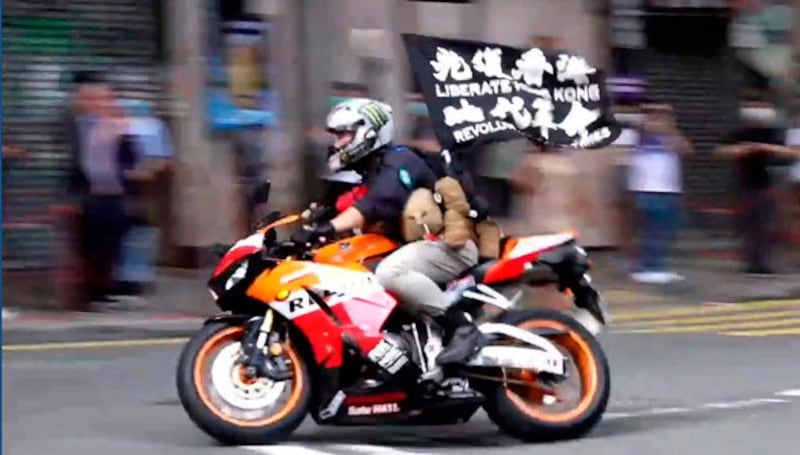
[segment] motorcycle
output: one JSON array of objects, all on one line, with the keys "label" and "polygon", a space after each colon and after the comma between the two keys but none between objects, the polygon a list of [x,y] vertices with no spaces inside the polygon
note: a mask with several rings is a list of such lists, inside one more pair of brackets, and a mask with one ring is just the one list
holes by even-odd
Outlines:
[{"label": "motorcycle", "polygon": [[478,352],[460,365],[441,367],[434,362],[444,343],[442,332],[433,321],[410,317],[372,274],[377,263],[400,245],[377,233],[360,233],[325,244],[301,245],[278,238],[277,230],[303,222],[301,215],[283,216],[274,211],[254,233],[223,250],[220,261],[208,283],[210,294],[223,313],[211,317],[183,348],[177,368],[177,388],[182,406],[196,426],[222,443],[237,445],[272,444],[289,438],[309,413],[318,425],[442,425],[468,422],[481,406],[501,431],[525,441],[545,441],[581,437],[598,424],[610,398],[610,373],[605,354],[595,337],[583,325],[561,311],[516,309],[522,286],[554,283],[577,299],[601,299],[590,283],[588,257],[571,233],[503,239],[500,258],[484,261],[447,286],[456,306],[472,316],[486,340]]}]

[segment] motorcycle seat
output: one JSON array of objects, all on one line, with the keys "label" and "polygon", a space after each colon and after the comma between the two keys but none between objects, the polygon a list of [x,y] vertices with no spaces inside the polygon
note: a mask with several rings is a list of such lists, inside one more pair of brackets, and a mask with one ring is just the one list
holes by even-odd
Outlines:
[{"label": "motorcycle seat", "polygon": [[497,259],[493,258],[481,258],[478,263],[478,264],[468,269],[462,274],[460,278],[463,278],[468,276],[472,276],[476,283],[482,283],[488,270],[492,268],[497,262]]},{"label": "motorcycle seat", "polygon": [[[481,258],[476,265],[467,269],[453,281],[457,281],[472,275],[476,283],[481,283],[487,272],[498,260],[494,258]],[[450,282],[446,282],[444,283],[437,283],[441,290],[446,290]]]}]

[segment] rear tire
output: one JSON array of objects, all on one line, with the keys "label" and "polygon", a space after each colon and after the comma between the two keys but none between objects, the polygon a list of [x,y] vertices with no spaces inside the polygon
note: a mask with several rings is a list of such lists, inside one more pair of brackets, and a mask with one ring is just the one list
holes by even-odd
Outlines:
[{"label": "rear tire", "polygon": [[521,440],[533,442],[551,441],[577,438],[583,436],[593,429],[600,420],[607,407],[610,395],[610,373],[606,357],[598,341],[581,324],[565,314],[552,310],[522,310],[507,313],[498,321],[522,328],[547,328],[564,330],[568,334],[546,337],[563,349],[566,349],[572,356],[577,355],[572,373],[580,376],[582,385],[581,398],[578,405],[568,411],[556,414],[549,414],[540,409],[541,403],[531,404],[503,384],[493,383],[487,385],[485,409],[491,420],[504,432]]},{"label": "rear tire", "polygon": [[[296,345],[284,344],[284,355],[290,359],[294,377],[286,382],[291,382],[290,394],[286,404],[270,415],[248,419],[232,414],[231,410],[240,408],[220,398],[226,394],[215,388],[214,378],[221,377],[228,379],[226,375],[215,376],[213,371],[206,373],[222,356],[225,349],[233,350],[242,337],[244,329],[240,326],[234,326],[224,323],[213,323],[207,325],[186,344],[179,359],[176,378],[179,398],[190,419],[202,430],[223,444],[238,445],[252,445],[276,443],[287,439],[304,420],[310,408],[312,392],[308,369]],[[239,385],[243,389],[252,386],[257,387],[246,394],[260,395],[264,389],[281,386],[268,382]],[[258,413],[260,409],[241,408],[240,414]],[[231,376],[235,377],[235,371],[231,370]],[[231,378],[231,384],[237,381]],[[270,388],[266,393],[272,393]]]}]

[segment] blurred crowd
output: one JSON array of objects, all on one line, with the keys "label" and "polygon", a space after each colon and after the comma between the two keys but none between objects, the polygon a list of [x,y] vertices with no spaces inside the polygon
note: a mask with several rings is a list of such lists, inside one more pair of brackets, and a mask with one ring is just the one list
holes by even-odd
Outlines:
[{"label": "blurred crowd", "polygon": [[[795,132],[779,126],[775,109],[762,94],[754,93],[742,103],[738,125],[721,139],[715,154],[721,160],[729,160],[734,176],[734,186],[731,190],[737,214],[736,227],[741,237],[742,273],[768,275],[776,273],[772,252],[779,225],[776,208],[781,195],[777,188],[788,168],[791,188],[789,198],[783,199],[787,204],[790,229],[796,229],[797,215],[800,205],[797,190],[800,185],[799,175],[800,151]],[[631,152],[626,161],[627,185],[627,203],[632,217],[631,221],[637,228],[634,266],[632,276],[634,280],[647,283],[668,283],[682,280],[683,276],[667,269],[666,260],[681,226],[685,226],[683,163],[693,152],[692,144],[676,125],[672,106],[645,101],[638,106],[642,121],[629,129],[624,140],[631,145]]]}]

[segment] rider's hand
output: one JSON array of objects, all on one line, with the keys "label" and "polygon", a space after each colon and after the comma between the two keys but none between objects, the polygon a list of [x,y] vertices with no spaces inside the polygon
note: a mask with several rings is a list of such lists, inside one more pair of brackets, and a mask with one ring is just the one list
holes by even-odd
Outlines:
[{"label": "rider's hand", "polygon": [[319,223],[330,219],[336,214],[335,210],[329,207],[323,206],[316,203],[311,203],[307,209],[301,213],[301,217],[306,221],[313,224]]},{"label": "rider's hand", "polygon": [[297,244],[301,244],[305,245],[312,244],[323,239],[327,240],[332,239],[336,232],[332,224],[328,221],[320,223],[309,229],[303,229],[296,232],[292,235],[292,241]]}]

